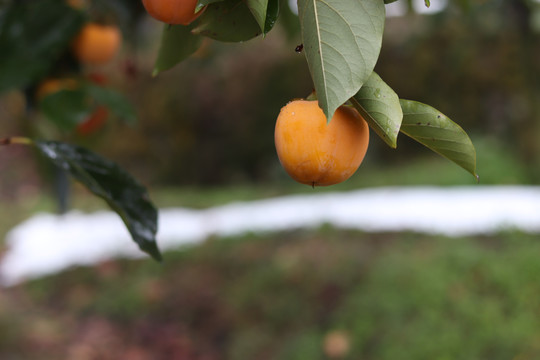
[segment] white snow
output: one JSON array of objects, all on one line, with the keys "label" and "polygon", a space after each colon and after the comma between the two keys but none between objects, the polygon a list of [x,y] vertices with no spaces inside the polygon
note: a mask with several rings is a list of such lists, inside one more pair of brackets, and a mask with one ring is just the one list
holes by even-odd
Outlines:
[{"label": "white snow", "polygon": [[[351,228],[371,232],[408,230],[429,233],[437,233],[452,236],[492,233],[505,229],[518,229],[525,232],[540,233],[540,187],[530,186],[496,186],[490,187],[473,186],[448,188],[426,187],[393,187],[364,189],[352,192],[289,196],[250,202],[239,202],[202,210],[179,208],[164,209],[160,211],[157,240],[161,250],[175,249],[182,245],[197,243],[213,235],[227,236],[251,232],[269,232],[289,229],[317,227],[325,223],[342,228]],[[14,285],[26,280],[58,272],[75,265],[88,265],[116,257],[145,257],[131,239],[119,217],[111,212],[100,212],[89,214],[74,211],[62,216],[41,213],[34,216],[12,229],[6,237],[7,250],[0,263],[0,283],[5,286]]]}]

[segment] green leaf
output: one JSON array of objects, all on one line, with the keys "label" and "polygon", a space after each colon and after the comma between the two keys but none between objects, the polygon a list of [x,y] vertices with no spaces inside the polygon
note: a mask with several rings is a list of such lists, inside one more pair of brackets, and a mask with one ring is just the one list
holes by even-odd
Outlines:
[{"label": "green leaf", "polygon": [[204,7],[210,4],[223,1],[225,0],[198,0],[195,10],[195,14],[196,13],[202,9]]},{"label": "green leaf", "polygon": [[429,8],[430,6],[430,0],[425,0],[425,6]]},{"label": "green leaf", "polygon": [[246,0],[246,3],[253,16],[259,25],[262,32],[265,30],[266,16],[268,4],[268,0]]},{"label": "green leaf", "polygon": [[298,0],[299,14],[304,50],[320,106],[329,120],[336,109],[357,93],[371,74],[377,61],[381,47],[385,18],[385,6],[383,0]]},{"label": "green leaf", "polygon": [[368,123],[373,130],[392,148],[396,148],[397,144],[397,139],[403,116],[402,110],[398,96],[374,71],[359,92],[350,99],[353,105],[360,113]]},{"label": "green leaf", "polygon": [[113,90],[89,82],[85,83],[81,82],[75,89],[63,89],[46,96],[39,102],[40,109],[47,118],[61,129],[68,131],[72,131],[80,124],[86,121],[96,109],[99,105],[104,106],[110,111],[117,116],[132,124],[136,122],[136,113],[131,103],[121,94]]},{"label": "green leaf", "polygon": [[66,5],[65,1],[51,0],[35,0],[31,1],[12,1],[3,9],[2,20],[0,24],[0,92],[15,88],[21,88],[29,85],[34,81],[44,76],[58,59],[69,47],[70,42],[77,33],[84,22],[84,14]]},{"label": "green leaf", "polygon": [[263,35],[267,34],[274,26],[279,16],[280,10],[280,4],[279,0],[269,0],[268,2],[268,6],[266,14],[265,25]]},{"label": "green leaf", "polygon": [[241,0],[224,0],[226,1],[215,3],[210,5],[201,16],[192,32],[201,35],[220,41],[227,42],[237,42],[246,41],[255,37],[261,34],[261,29],[245,2]]},{"label": "green leaf", "polygon": [[[246,0],[246,4],[256,20],[260,27],[261,31],[266,32],[267,11],[269,4],[269,0]],[[277,1],[273,1],[274,3]]]},{"label": "green leaf", "polygon": [[142,251],[147,253],[160,262],[162,258],[156,243],[157,223],[157,210],[149,199],[146,189],[141,185],[130,175],[116,164],[84,148],[55,141],[36,141],[35,145],[45,157],[70,173],[74,178],[82,183],[94,194],[104,199],[113,210],[120,216],[134,240]]},{"label": "green leaf", "polygon": [[403,111],[403,121],[400,131],[439,154],[460,166],[478,178],[476,171],[476,152],[473,144],[466,132],[458,125],[437,110],[428,105],[413,101],[407,100],[399,100]]},{"label": "green leaf", "polygon": [[95,108],[95,106],[89,100],[88,95],[82,87],[77,89],[69,90],[65,89],[58,91],[46,96],[40,101],[39,105],[42,112],[47,118],[62,130],[70,131],[74,130],[76,126],[85,121],[90,115]]},{"label": "green leaf", "polygon": [[164,71],[173,67],[190,56],[199,48],[202,42],[202,37],[191,32],[192,26],[174,25],[165,25],[163,30],[160,47],[155,65],[154,64],[153,77]]},{"label": "green leaf", "polygon": [[111,89],[90,83],[86,83],[85,88],[88,95],[94,100],[96,104],[104,106],[115,115],[120,118],[131,124],[135,124],[137,120],[136,112],[132,104],[121,94]]}]

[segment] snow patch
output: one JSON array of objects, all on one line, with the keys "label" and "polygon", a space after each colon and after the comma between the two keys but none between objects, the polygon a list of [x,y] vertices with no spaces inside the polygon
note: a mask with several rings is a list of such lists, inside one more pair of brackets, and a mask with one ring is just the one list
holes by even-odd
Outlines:
[{"label": "snow patch", "polygon": [[[514,229],[534,233],[540,232],[540,187],[497,186],[489,187],[473,186],[446,188],[427,187],[407,188],[392,187],[364,189],[352,192],[289,196],[249,202],[239,202],[202,210],[175,208],[160,210],[157,239],[160,249],[164,251],[199,242],[211,236],[231,236],[249,232],[269,232],[300,228],[313,228],[325,223],[341,228],[358,229],[369,232],[394,231],[413,231],[454,236],[494,233],[506,229]],[[40,213],[25,221],[10,231],[6,238],[7,250],[0,264],[0,284],[6,286],[15,285],[25,280],[59,272],[74,265],[89,265],[117,257],[137,258],[145,256],[131,239],[120,218],[113,212],[100,212],[89,214],[74,211],[62,216]]]}]

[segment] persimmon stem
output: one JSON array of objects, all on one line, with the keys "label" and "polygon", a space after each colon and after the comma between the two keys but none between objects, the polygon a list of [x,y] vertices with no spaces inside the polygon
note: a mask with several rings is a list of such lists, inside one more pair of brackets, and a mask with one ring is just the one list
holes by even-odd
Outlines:
[{"label": "persimmon stem", "polygon": [[4,145],[17,144],[31,145],[33,143],[31,139],[24,137],[9,137],[5,138],[1,138],[0,141],[0,145]]}]

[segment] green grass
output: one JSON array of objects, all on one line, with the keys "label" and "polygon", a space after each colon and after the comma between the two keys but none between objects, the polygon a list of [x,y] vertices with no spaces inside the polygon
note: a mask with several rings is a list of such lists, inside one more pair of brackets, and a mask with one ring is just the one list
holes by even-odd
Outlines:
[{"label": "green grass", "polygon": [[249,235],[226,239],[211,239],[200,246],[167,253],[163,266],[149,260],[108,262],[91,268],[78,268],[0,293],[0,358],[29,359],[48,359],[65,358],[66,351],[77,345],[91,347],[95,358],[111,359],[136,349],[148,359],[165,359],[184,354],[186,359],[326,359],[323,344],[327,335],[337,331],[349,346],[343,359],[387,360],[404,359],[447,359],[504,360],[518,358],[534,359],[539,357],[540,315],[540,245],[535,236],[512,232],[486,237],[451,238],[410,233],[370,234],[325,228],[311,231],[294,231],[271,235]]}]

